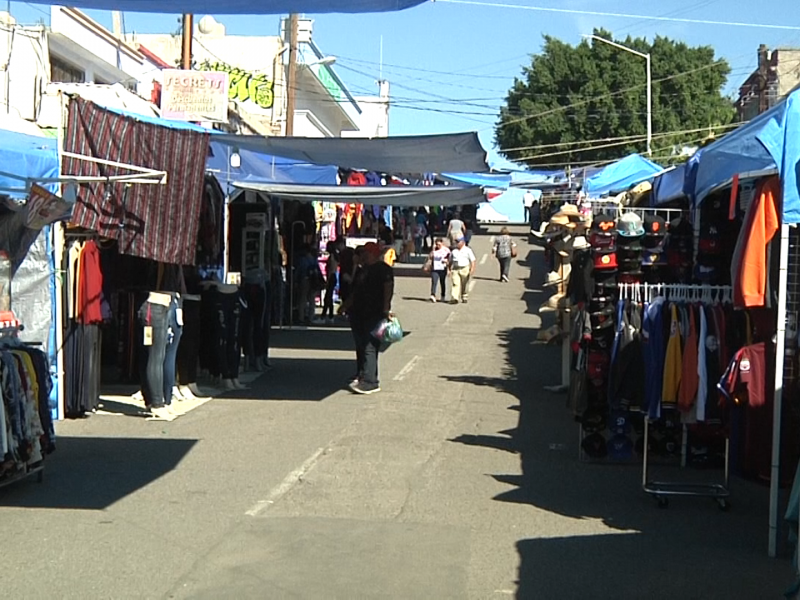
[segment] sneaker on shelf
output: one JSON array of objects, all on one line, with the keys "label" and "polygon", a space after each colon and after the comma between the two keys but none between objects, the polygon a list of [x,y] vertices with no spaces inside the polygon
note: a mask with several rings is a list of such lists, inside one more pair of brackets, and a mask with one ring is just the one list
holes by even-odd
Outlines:
[{"label": "sneaker on shelf", "polygon": [[430,296],[430,300],[432,303],[436,303],[437,301],[437,300],[434,294]]},{"label": "sneaker on shelf", "polygon": [[371,384],[364,382],[359,382],[354,384],[351,384],[350,389],[355,393],[363,395],[367,395],[379,392],[380,388],[378,384]]}]

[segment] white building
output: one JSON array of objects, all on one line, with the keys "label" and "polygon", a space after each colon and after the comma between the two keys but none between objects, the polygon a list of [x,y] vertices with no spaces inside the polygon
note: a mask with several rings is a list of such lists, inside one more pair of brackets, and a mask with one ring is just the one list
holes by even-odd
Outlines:
[{"label": "white building", "polygon": [[[209,16],[205,16],[196,23],[193,39],[193,67],[200,70],[224,70],[230,74],[229,98],[236,113],[255,130],[265,135],[284,135],[286,128],[288,46],[283,22],[279,36],[248,36],[228,35],[224,26]],[[300,18],[298,37],[298,59],[295,95],[294,135],[304,137],[338,137],[342,136],[371,137],[388,130],[388,85],[385,90],[386,98],[355,98],[330,64],[334,58],[325,56],[312,40],[313,20]],[[143,53],[156,55],[169,64],[177,65],[181,57],[182,41],[179,34],[137,34],[133,41]]]}]

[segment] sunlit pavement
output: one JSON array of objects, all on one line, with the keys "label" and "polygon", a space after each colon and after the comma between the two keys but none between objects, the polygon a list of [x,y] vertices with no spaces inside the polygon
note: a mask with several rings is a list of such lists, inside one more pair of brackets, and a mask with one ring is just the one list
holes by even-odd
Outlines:
[{"label": "sunlit pavement", "polygon": [[543,302],[541,254],[515,229],[519,252],[508,284],[499,283],[497,263],[489,256],[491,232],[472,241],[479,263],[468,305],[431,304],[428,281],[418,265],[398,265],[395,309],[409,335],[381,356],[381,393],[363,398],[345,390],[355,368],[349,331],[344,326],[277,331],[271,370],[243,391],[212,400],[171,423],[148,422],[137,416],[100,416],[58,424],[58,451],[48,460],[45,480],[0,490],[0,537],[3,541],[4,598],[379,598],[670,599],[742,599],[779,597],[792,576],[791,561],[766,558],[767,488],[733,480],[733,510],[722,514],[709,499],[675,500],[665,512],[640,491],[640,470],[634,466],[593,466],[578,462],[578,432],[565,407],[565,397],[543,391],[543,386],[560,383],[560,350],[534,342],[542,322],[535,310]]}]

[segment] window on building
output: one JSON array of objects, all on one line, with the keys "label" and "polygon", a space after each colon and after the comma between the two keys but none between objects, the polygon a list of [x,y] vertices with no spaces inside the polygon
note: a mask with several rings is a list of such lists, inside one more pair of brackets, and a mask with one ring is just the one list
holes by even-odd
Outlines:
[{"label": "window on building", "polygon": [[57,83],[85,83],[85,72],[82,70],[56,57],[51,57],[51,81]]}]

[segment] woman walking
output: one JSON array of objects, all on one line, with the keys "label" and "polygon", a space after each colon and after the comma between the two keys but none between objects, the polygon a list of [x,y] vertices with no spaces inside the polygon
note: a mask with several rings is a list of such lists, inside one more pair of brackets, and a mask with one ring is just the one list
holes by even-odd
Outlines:
[{"label": "woman walking", "polygon": [[500,235],[495,241],[492,252],[499,262],[500,268],[500,282],[509,282],[509,274],[512,258],[516,256],[516,244],[511,237],[508,228],[504,227],[500,230]]},{"label": "woman walking", "polygon": [[440,288],[440,300],[444,303],[446,295],[446,279],[448,270],[450,251],[444,244],[442,238],[435,238],[434,247],[429,256],[431,264],[431,294],[430,298],[431,302],[437,302],[437,288]]}]

